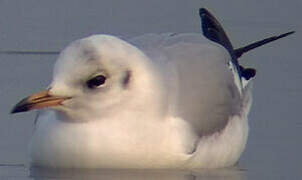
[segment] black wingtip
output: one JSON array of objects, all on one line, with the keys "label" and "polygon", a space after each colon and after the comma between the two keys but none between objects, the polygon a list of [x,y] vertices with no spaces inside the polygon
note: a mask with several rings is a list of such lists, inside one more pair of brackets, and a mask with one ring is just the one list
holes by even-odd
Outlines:
[{"label": "black wingtip", "polygon": [[229,53],[232,59],[232,62],[235,66],[237,71],[240,75],[241,77],[241,72],[237,58],[234,53],[234,50],[232,44],[222,26],[216,18],[205,8],[201,8],[199,9],[199,13],[201,20],[201,27],[203,35],[208,39],[219,44],[225,48]]},{"label": "black wingtip", "polygon": [[267,38],[264,39],[250,44],[244,47],[240,48],[234,50],[235,54],[236,57],[238,58],[242,56],[243,54],[256,48],[264,45],[277,40],[283,38],[292,34],[296,32],[294,31],[289,31],[291,32],[284,33],[280,35],[276,36],[274,36]]},{"label": "black wingtip", "polygon": [[243,77],[247,80],[248,80],[256,75],[256,70],[251,68],[245,68],[239,65],[238,58],[239,58],[245,53],[251,50],[261,46],[292,34],[296,32],[295,31],[291,31],[277,36],[273,36],[256,42],[250,44],[244,47],[236,49],[234,49],[228,37],[223,28],[216,18],[205,8],[201,8],[199,9],[199,13],[201,20],[201,28],[204,36],[208,39],[217,43],[221,45],[228,50],[232,58],[232,61],[241,77]]},{"label": "black wingtip", "polygon": [[209,11],[205,8],[201,8],[200,7],[199,12],[200,17],[206,14],[209,14]]},{"label": "black wingtip", "polygon": [[295,31],[291,31],[286,33],[285,33],[278,36],[278,39],[282,38],[295,33]]},{"label": "black wingtip", "polygon": [[237,68],[238,70],[238,65],[236,57],[234,56],[234,52],[232,44],[222,26],[216,18],[205,8],[201,8],[199,9],[199,13],[201,20],[201,27],[203,35],[208,39],[219,44],[225,48],[230,54],[232,56],[233,62]]},{"label": "black wingtip", "polygon": [[217,19],[205,8],[201,8],[199,9],[199,13],[201,20],[201,28],[204,35],[204,36],[210,40],[215,42],[223,46],[231,53],[232,53],[233,49],[232,45],[228,37],[223,28]]}]

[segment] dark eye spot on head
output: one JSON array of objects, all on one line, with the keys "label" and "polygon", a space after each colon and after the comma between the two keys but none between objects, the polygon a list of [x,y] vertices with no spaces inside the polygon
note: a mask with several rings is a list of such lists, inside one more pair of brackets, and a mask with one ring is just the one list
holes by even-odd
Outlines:
[{"label": "dark eye spot on head", "polygon": [[86,82],[87,87],[90,89],[94,89],[101,86],[105,83],[106,79],[106,77],[102,75],[97,75],[99,76],[96,76]]},{"label": "dark eye spot on head", "polygon": [[124,77],[122,81],[122,83],[125,89],[127,87],[130,81],[131,75],[131,71],[129,70],[128,69],[125,73]]}]

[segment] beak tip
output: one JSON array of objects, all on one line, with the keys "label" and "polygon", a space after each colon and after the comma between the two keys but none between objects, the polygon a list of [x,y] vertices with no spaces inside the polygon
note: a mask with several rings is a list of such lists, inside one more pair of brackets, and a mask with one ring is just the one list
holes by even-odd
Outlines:
[{"label": "beak tip", "polygon": [[48,90],[44,91],[42,91],[39,93],[34,94],[23,99],[18,103],[14,106],[10,112],[12,114],[29,111],[34,109],[38,109],[51,107],[54,106],[61,105],[61,102],[67,99],[71,99],[68,97],[60,97],[49,95]]},{"label": "beak tip", "polygon": [[30,110],[30,106],[28,102],[28,98],[25,98],[23,99],[18,103],[14,106],[10,113],[13,114],[21,112],[24,112]]},{"label": "beak tip", "polygon": [[24,107],[21,106],[15,106],[10,112],[11,114],[15,114],[16,113],[28,111],[30,109],[27,107],[22,106]]},{"label": "beak tip", "polygon": [[17,111],[15,109],[15,108],[11,110],[10,113],[11,114],[17,113]]}]

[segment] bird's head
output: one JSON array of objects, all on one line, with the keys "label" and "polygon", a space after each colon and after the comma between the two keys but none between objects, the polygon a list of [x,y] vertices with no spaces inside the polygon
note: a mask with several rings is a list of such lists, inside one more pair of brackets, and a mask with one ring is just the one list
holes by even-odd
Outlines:
[{"label": "bird's head", "polygon": [[157,106],[164,103],[159,102],[163,97],[158,73],[143,52],[135,47],[120,39],[112,36],[104,35],[94,35],[71,43],[67,48],[62,51],[54,67],[53,79],[47,90],[32,95],[22,100],[13,108],[12,113],[15,113],[44,108],[51,108],[68,119],[82,121],[111,116],[119,114],[127,115],[127,112],[140,112],[141,114],[154,113],[164,108]]}]

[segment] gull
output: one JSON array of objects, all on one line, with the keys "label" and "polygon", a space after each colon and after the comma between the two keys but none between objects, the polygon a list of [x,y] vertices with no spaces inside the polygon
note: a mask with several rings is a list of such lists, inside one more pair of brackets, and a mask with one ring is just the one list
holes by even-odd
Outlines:
[{"label": "gull", "polygon": [[248,115],[252,101],[251,90],[251,84],[256,72],[254,69],[241,66],[238,61],[239,57],[250,50],[262,45],[293,33],[291,32],[268,38],[235,50],[222,27],[214,16],[206,8],[201,8],[199,12],[202,21],[201,25],[203,34],[194,33],[180,34],[171,33],[161,34],[148,34],[133,38],[126,41],[110,35],[95,35],[72,42],[68,47],[61,52],[54,66],[52,81],[46,90],[32,95],[22,100],[13,108],[12,113],[22,112],[36,109],[40,110],[37,117],[33,134],[29,147],[30,165],[35,166],[61,168],[180,168],[184,169],[203,168],[217,168],[235,165],[246,146],[248,135]]}]

